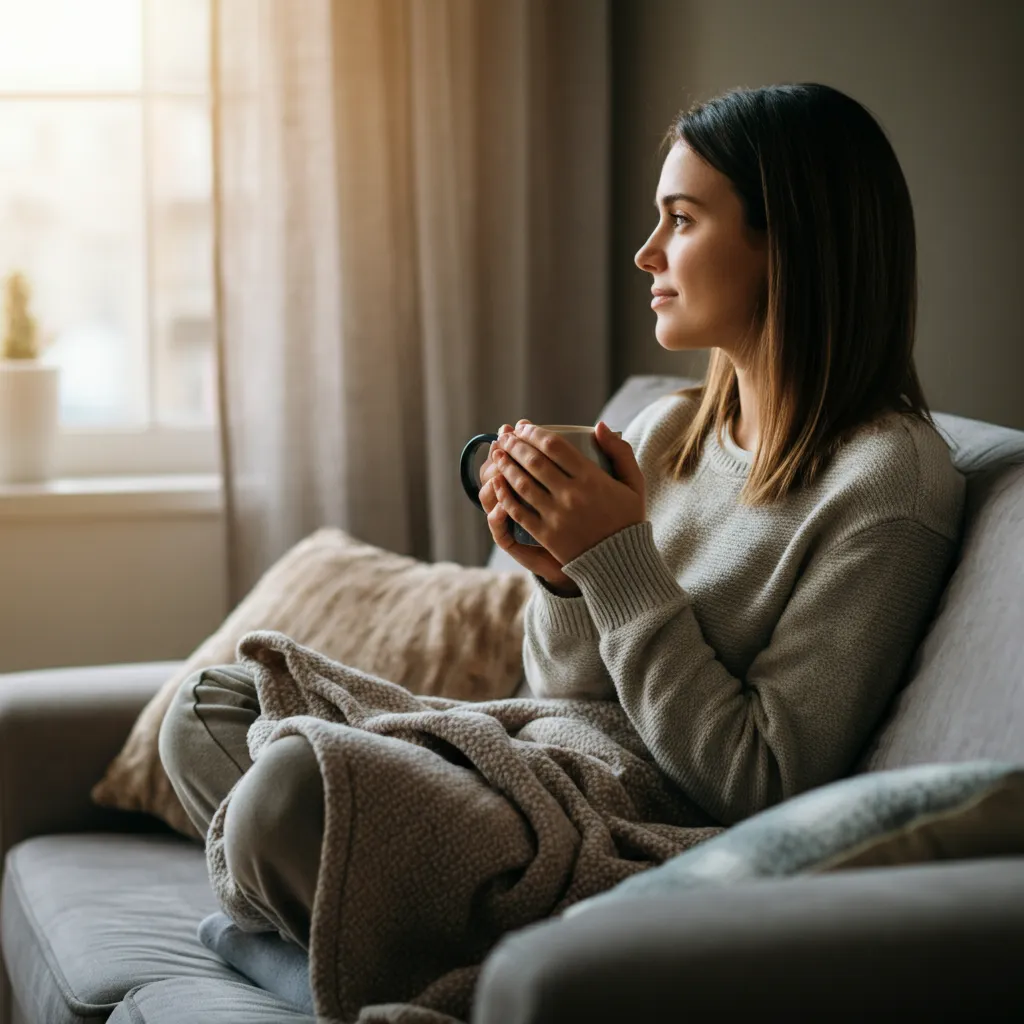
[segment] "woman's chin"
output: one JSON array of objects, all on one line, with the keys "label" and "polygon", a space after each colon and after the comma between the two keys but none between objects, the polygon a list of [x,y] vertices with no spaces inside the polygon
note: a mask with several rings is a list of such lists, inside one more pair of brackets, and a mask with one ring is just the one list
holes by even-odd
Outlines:
[{"label": "woman's chin", "polygon": [[695,339],[690,339],[683,333],[677,330],[673,330],[665,321],[660,318],[655,328],[655,336],[660,346],[664,349],[671,351],[687,350],[698,346],[692,343]]}]

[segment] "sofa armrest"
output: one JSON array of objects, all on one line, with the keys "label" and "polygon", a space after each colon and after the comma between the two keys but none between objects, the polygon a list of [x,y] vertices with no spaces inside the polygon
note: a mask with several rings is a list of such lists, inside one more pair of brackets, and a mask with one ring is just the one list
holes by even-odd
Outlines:
[{"label": "sofa armrest", "polygon": [[100,808],[91,802],[90,790],[119,751],[141,709],[178,667],[177,661],[25,672],[0,675],[0,864],[11,846],[32,835],[83,830],[151,828],[155,818]]},{"label": "sofa armrest", "polygon": [[529,927],[504,939],[486,959],[476,993],[473,1024],[545,1024],[579,1020],[594,1024],[639,1020],[699,1019],[858,1022],[869,1020],[1024,1020],[1024,980],[1019,961],[1024,942],[1024,857],[865,870],[752,882],[672,894],[644,894]]}]

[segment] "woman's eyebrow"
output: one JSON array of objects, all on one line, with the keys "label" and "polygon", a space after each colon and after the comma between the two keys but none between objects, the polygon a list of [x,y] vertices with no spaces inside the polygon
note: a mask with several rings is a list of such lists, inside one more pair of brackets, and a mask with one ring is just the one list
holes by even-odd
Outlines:
[{"label": "woman's eyebrow", "polygon": [[677,201],[685,201],[698,206],[705,206],[704,202],[689,194],[680,192],[666,195],[661,197],[660,204],[657,195],[654,200],[654,208],[666,207]]}]

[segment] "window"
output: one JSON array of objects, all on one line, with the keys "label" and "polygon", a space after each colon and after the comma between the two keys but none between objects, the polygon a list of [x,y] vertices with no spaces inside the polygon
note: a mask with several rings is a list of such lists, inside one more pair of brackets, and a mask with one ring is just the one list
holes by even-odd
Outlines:
[{"label": "window", "polygon": [[0,0],[0,275],[23,269],[33,286],[32,308],[46,344],[44,359],[61,366],[61,472],[68,475],[125,472],[203,471],[213,468],[215,401],[211,94],[209,76],[209,0]]}]

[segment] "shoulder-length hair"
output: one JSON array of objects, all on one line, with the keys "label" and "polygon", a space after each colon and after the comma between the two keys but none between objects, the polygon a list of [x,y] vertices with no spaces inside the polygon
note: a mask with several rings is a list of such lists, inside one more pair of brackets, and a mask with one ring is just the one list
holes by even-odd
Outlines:
[{"label": "shoulder-length hair", "polygon": [[[665,135],[666,146],[682,142],[729,179],[742,202],[748,226],[767,235],[767,279],[748,357],[762,388],[757,453],[739,499],[743,504],[767,505],[786,496],[792,487],[811,483],[852,433],[887,411],[897,411],[933,424],[913,362],[917,296],[915,224],[908,187],[893,149],[880,126],[862,105],[831,86],[808,83],[733,90],[680,113]],[[662,469],[679,480],[695,472],[711,428],[721,441],[725,425],[734,423],[739,412],[738,382],[732,359],[721,348],[713,350],[703,385],[678,392],[698,399],[699,407],[684,436],[667,452]]]}]

